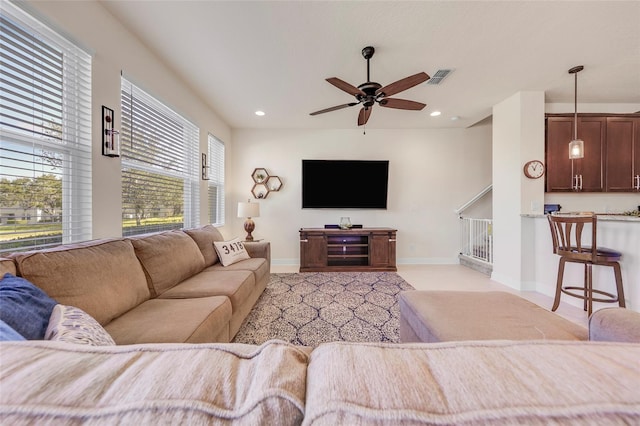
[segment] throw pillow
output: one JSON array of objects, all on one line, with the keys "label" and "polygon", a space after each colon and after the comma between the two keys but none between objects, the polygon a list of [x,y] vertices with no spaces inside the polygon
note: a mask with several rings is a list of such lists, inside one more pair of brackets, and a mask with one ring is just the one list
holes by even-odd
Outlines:
[{"label": "throw pillow", "polygon": [[228,241],[214,241],[213,244],[223,266],[228,266],[239,261],[250,258],[243,244],[238,237]]},{"label": "throw pillow", "polygon": [[0,320],[0,341],[14,341],[25,340],[25,338],[18,333],[12,328],[3,321]]},{"label": "throw pillow", "polygon": [[54,307],[45,335],[45,340],[61,341],[71,343],[95,346],[108,346],[116,344],[112,338],[104,328],[92,317],[81,309],[71,306],[59,304]]},{"label": "throw pillow", "polygon": [[28,340],[42,340],[44,336],[52,311],[57,302],[48,296],[44,291],[25,279],[11,274],[7,272],[0,281],[0,320],[5,322],[18,333]]}]

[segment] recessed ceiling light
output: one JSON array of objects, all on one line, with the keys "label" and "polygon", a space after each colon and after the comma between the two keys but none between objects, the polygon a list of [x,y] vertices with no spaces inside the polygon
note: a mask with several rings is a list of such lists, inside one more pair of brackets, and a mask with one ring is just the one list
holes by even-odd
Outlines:
[{"label": "recessed ceiling light", "polygon": [[259,110],[254,113],[258,116],[264,116],[265,114],[265,112],[260,110]]},{"label": "recessed ceiling light", "polygon": [[439,111],[434,111],[430,113],[430,116],[435,117],[441,115],[441,112]]},{"label": "recessed ceiling light", "polygon": [[460,117],[458,116],[454,116],[450,117],[451,122],[452,121],[456,121],[459,120]]}]

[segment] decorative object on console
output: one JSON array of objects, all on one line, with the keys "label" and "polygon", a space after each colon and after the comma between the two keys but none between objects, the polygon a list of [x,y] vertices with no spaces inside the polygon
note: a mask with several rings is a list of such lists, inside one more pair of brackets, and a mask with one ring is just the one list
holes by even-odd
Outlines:
[{"label": "decorative object on console", "polygon": [[201,157],[202,176],[202,180],[210,180],[209,175],[209,166],[207,160],[207,154],[202,152]]},{"label": "decorative object on console", "polygon": [[114,111],[106,106],[102,106],[102,155],[110,157],[120,157],[119,131],[115,130],[114,125]]},{"label": "decorative object on console", "polygon": [[567,71],[571,74],[574,74],[575,79],[574,88],[574,136],[573,140],[569,144],[569,158],[573,160],[574,159],[579,159],[584,157],[584,144],[583,140],[577,138],[577,73],[583,70],[585,68],[581,65],[569,69],[571,70]]},{"label": "decorative object on console", "polygon": [[255,168],[251,176],[254,182],[253,187],[251,191],[254,197],[254,198],[261,199],[266,198],[270,192],[277,192],[282,188],[283,184],[280,178],[277,176],[270,175],[265,168]]},{"label": "decorative object on console", "polygon": [[343,229],[349,229],[353,226],[352,225],[349,217],[341,217],[340,224],[340,228]]},{"label": "decorative object on console", "polygon": [[255,224],[251,217],[260,217],[259,203],[251,203],[249,199],[247,202],[238,202],[238,218],[246,217],[247,218],[244,224],[244,229],[247,233],[247,236],[245,238],[246,241],[253,241],[252,233],[255,228]]},{"label": "decorative object on console", "polygon": [[543,176],[545,169],[544,165],[542,161],[536,160],[532,160],[525,163],[523,170],[526,177],[532,179],[537,179]]}]

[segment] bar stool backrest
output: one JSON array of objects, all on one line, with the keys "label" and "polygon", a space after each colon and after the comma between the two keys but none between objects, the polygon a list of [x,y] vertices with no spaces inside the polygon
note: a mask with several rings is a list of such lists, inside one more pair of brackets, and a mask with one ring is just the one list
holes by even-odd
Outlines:
[{"label": "bar stool backrest", "polygon": [[[597,242],[596,238],[597,228],[597,217],[593,212],[583,213],[551,214],[547,216],[551,230],[553,246],[553,252],[568,259],[589,262],[596,262],[597,254]],[[591,228],[591,242],[589,246],[584,243],[583,236],[588,235],[588,231],[589,225]],[[587,225],[587,229],[585,231],[585,225]]]}]

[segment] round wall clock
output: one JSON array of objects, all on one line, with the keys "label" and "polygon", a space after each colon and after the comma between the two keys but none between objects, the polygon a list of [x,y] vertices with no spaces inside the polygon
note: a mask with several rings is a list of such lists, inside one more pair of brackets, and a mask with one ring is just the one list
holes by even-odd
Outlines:
[{"label": "round wall clock", "polygon": [[545,166],[541,161],[537,160],[532,160],[525,163],[523,170],[526,177],[533,179],[536,179],[542,177],[545,171]]}]

